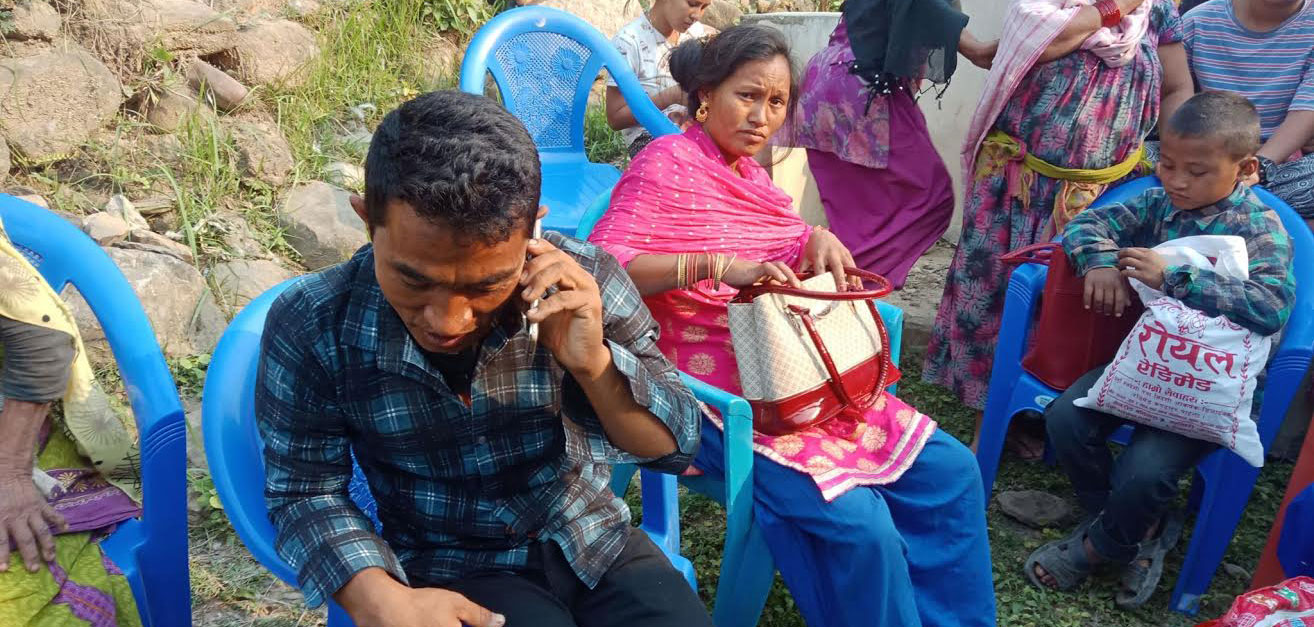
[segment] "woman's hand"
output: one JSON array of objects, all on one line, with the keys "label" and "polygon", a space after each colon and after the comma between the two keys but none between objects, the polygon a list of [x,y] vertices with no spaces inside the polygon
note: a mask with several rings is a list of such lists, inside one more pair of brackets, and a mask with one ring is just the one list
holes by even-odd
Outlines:
[{"label": "woman's hand", "polygon": [[787,265],[780,262],[765,262],[761,263],[743,260],[735,260],[730,266],[721,279],[722,283],[738,289],[749,287],[763,281],[769,281],[800,288],[801,284],[793,270]]},{"label": "woman's hand", "polygon": [[808,241],[800,268],[804,272],[811,271],[818,274],[828,272],[833,274],[838,291],[846,291],[850,285],[845,269],[857,266],[850,252],[832,232],[820,227],[815,227]]},{"label": "woman's hand", "polygon": [[50,525],[62,530],[66,528],[65,519],[49,505],[32,480],[31,467],[6,473],[0,477],[0,572],[7,571],[10,559],[10,541],[12,540],[29,572],[36,573],[43,563],[55,560],[55,544]]},{"label": "woman's hand", "polygon": [[981,42],[971,35],[968,31],[964,30],[960,38],[959,52],[973,64],[983,69],[990,69],[998,49],[999,41],[998,39],[987,42]]}]

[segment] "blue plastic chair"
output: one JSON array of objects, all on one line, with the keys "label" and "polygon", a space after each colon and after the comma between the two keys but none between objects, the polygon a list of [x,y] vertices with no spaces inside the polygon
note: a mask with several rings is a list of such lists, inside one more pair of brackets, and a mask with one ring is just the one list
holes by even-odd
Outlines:
[{"label": "blue plastic chair", "polygon": [[[722,481],[707,475],[680,478],[687,488],[714,500],[726,509],[726,533],[713,614],[717,627],[750,627],[757,624],[774,580],[775,565],[760,529],[754,522],[753,489],[752,410],[747,400],[702,382],[686,374],[681,375],[697,399],[718,411],[724,423],[724,450],[726,474]],[[878,301],[878,310],[887,327],[892,361],[897,366],[900,358],[904,314],[897,306]],[[582,219],[575,237],[586,240],[609,206],[611,193],[609,189],[589,207]],[[625,468],[624,477],[631,475],[634,468]],[[615,481],[621,478],[622,468],[617,468]],[[892,394],[896,392],[896,385],[887,389]]]},{"label": "blue plastic chair", "polygon": [[[1028,346],[1029,329],[1044,288],[1047,267],[1030,263],[1014,270],[1008,288],[977,454],[987,500],[990,496],[1009,423],[1016,414],[1026,411],[1042,412],[1061,392],[1048,387],[1021,368],[1021,360]],[[1196,477],[1204,482],[1202,493],[1199,482],[1193,487],[1200,499],[1198,515],[1185,561],[1170,602],[1178,612],[1193,614],[1198,610],[1199,597],[1205,592],[1231,540],[1250,495],[1259,472],[1230,451],[1222,450],[1207,457],[1197,468]],[[1262,200],[1277,211],[1293,242],[1297,296],[1294,310],[1268,368],[1268,376],[1258,423],[1261,440],[1266,449],[1271,443],[1314,355],[1314,239],[1305,223],[1290,207],[1263,189],[1255,190]],[[1144,177],[1113,188],[1096,200],[1095,206],[1125,201],[1160,184],[1156,177]]]},{"label": "blue plastic chair", "polygon": [[[254,396],[261,338],[267,313],[274,300],[289,286],[300,279],[294,278],[272,288],[248,304],[231,322],[215,350],[207,372],[202,401],[204,444],[214,483],[225,512],[243,542],[257,560],[283,581],[294,587],[298,585],[297,573],[278,555],[274,543],[276,535],[268,516],[264,495],[265,478],[262,443],[254,415]],[[643,478],[643,519],[641,527],[663,551],[696,591],[693,565],[679,554],[678,504],[674,476],[653,474]],[[348,491],[354,502],[380,527],[375,504],[358,466]],[[350,627],[353,623],[345,611],[330,598],[328,604],[328,626],[333,627]],[[613,480],[612,487],[621,495],[630,480],[628,473],[624,478]]]},{"label": "blue plastic chair", "polygon": [[614,166],[589,162],[584,147],[584,119],[592,86],[602,68],[607,68],[639,123],[654,136],[678,132],[678,128],[649,100],[627,63],[602,33],[572,14],[548,7],[532,6],[509,10],[493,18],[477,32],[466,51],[460,74],[460,90],[470,93],[484,95],[486,76],[491,74],[500,92],[503,104],[525,124],[539,151],[542,168],[542,203],[550,209],[543,228],[570,235],[576,232],[582,214],[592,201],[615,184],[621,174]]},{"label": "blue plastic chair", "polygon": [[13,244],[28,258],[57,293],[70,283],[78,289],[100,322],[115,358],[137,422],[140,443],[143,517],[123,522],[100,546],[128,578],[143,624],[148,626],[169,627],[191,624],[191,599],[188,564],[186,457],[185,420],[178,393],[151,326],[133,290],[117,266],[99,246],[76,227],[45,208],[0,193],[0,217]]},{"label": "blue plastic chair", "polygon": [[1277,550],[1277,557],[1287,577],[1307,576],[1314,577],[1314,483],[1299,493],[1287,507],[1282,533]]}]

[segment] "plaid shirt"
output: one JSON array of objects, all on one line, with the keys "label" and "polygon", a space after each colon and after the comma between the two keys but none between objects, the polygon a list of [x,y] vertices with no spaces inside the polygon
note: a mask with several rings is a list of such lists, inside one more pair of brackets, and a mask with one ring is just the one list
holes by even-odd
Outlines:
[{"label": "plaid shirt", "polygon": [[[700,413],[694,398],[656,347],[658,327],[617,260],[589,244],[548,233],[547,239],[573,256],[598,281],[604,306],[604,334],[616,367],[628,381],[633,398],[664,423],[675,437],[679,451],[657,460],[637,459],[610,444],[584,392],[543,347],[532,351],[520,315],[509,316],[483,341],[472,379],[469,406],[453,393],[383,296],[374,274],[374,251],[367,244],[347,262],[301,280],[272,304],[264,332],[254,408],[265,447],[267,505],[277,534],[276,549],[297,573],[308,604],[316,607],[362,569],[380,566],[400,581],[416,586],[435,585],[480,571],[528,568],[531,543],[551,540],[559,544],[581,581],[592,588],[600,580],[626,542],[630,512],[609,490],[610,463],[637,462],[664,472],[681,472],[691,460],[698,441]],[[353,452],[377,501],[383,538],[347,495]]]},{"label": "plaid shirt", "polygon": [[1295,286],[1290,239],[1276,213],[1265,206],[1247,186],[1239,184],[1229,196],[1210,206],[1189,211],[1175,209],[1163,188],[1152,189],[1124,204],[1114,204],[1087,210],[1072,220],[1065,229],[1063,242],[1080,275],[1100,267],[1116,267],[1118,250],[1125,247],[1153,247],[1169,240],[1195,235],[1235,235],[1245,239],[1249,256],[1249,278],[1222,277],[1210,270],[1189,266],[1170,266],[1165,271],[1164,292],[1188,306],[1212,316],[1223,315],[1233,322],[1261,335],[1274,335],[1285,325],[1295,301]]}]

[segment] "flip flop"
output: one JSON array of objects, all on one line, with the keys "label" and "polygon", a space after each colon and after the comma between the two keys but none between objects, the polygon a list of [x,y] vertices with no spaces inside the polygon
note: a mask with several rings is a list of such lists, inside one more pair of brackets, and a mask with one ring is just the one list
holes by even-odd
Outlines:
[{"label": "flip flop", "polygon": [[[1174,548],[1180,539],[1184,521],[1180,512],[1171,512],[1164,516],[1162,528],[1156,538],[1142,543],[1137,555],[1124,569],[1121,579],[1122,588],[1115,597],[1116,604],[1123,609],[1134,609],[1144,604],[1152,595],[1161,579],[1166,554]],[[1148,565],[1143,565],[1141,561],[1149,561]]]},{"label": "flip flop", "polygon": [[[1093,564],[1087,559],[1084,545],[1085,533],[1087,525],[1083,524],[1063,539],[1051,542],[1039,548],[1029,556],[1024,565],[1024,573],[1032,584],[1043,590],[1071,591],[1080,586],[1095,570],[1097,565]],[[1034,571],[1037,565],[1043,568],[1055,581],[1057,585],[1053,587],[1045,584]]]}]

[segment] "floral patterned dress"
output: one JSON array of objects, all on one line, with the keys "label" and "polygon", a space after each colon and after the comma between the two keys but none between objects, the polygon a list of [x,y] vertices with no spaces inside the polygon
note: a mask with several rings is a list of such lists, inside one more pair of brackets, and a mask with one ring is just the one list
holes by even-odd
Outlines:
[{"label": "floral patterned dress", "polygon": [[[1122,162],[1139,147],[1158,122],[1163,70],[1157,53],[1159,46],[1182,41],[1181,21],[1172,0],[1147,0],[1153,3],[1149,29],[1134,60],[1123,67],[1108,67],[1095,54],[1080,50],[1033,68],[1022,82],[995,123],[995,128],[1021,141],[1030,153],[1052,164],[1071,168],[1100,169]],[[958,248],[949,270],[926,356],[923,379],[948,387],[966,404],[981,410],[985,403],[1009,273],[998,258],[1005,253],[1037,242],[1044,236],[1062,182],[1037,174],[1029,189],[1029,207],[1020,196],[1008,193],[1008,182],[1002,170],[978,170],[965,191],[962,229]]]}]

